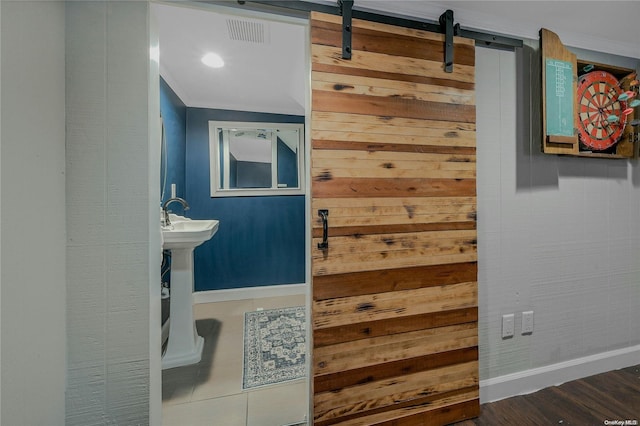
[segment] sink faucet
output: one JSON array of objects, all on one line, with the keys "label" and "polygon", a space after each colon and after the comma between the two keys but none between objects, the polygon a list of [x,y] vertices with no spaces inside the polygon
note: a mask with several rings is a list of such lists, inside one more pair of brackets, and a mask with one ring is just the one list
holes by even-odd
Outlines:
[{"label": "sink faucet", "polygon": [[171,224],[169,216],[169,212],[167,209],[168,205],[174,202],[180,203],[183,207],[185,211],[190,208],[188,203],[183,199],[179,197],[174,197],[166,200],[162,205],[162,215],[161,226],[170,226]]}]

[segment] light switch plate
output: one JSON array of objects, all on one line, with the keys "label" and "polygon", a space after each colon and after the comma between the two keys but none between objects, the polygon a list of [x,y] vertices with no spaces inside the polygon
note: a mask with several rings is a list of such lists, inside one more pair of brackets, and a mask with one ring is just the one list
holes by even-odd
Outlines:
[{"label": "light switch plate", "polygon": [[506,314],[502,316],[502,338],[506,338],[513,337],[514,335],[515,329],[514,318],[515,314]]},{"label": "light switch plate", "polygon": [[522,334],[531,334],[533,333],[534,323],[534,312],[532,311],[526,311],[522,312]]}]

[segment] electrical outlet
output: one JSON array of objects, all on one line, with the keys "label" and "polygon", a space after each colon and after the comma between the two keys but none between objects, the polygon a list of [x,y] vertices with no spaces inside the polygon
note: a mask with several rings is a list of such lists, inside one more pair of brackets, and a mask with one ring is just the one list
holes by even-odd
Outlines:
[{"label": "electrical outlet", "polygon": [[531,334],[533,333],[534,323],[534,312],[532,311],[526,311],[522,312],[522,334]]},{"label": "electrical outlet", "polygon": [[502,338],[509,338],[514,336],[515,328],[514,314],[506,314],[502,316]]}]

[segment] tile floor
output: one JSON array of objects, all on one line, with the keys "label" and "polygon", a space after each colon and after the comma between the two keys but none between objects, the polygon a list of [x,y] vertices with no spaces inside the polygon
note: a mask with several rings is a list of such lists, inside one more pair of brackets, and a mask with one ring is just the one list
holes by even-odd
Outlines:
[{"label": "tile floor", "polygon": [[308,381],[304,379],[247,391],[242,391],[243,349],[243,329],[244,313],[260,308],[269,309],[305,305],[305,295],[200,304],[193,305],[199,335],[205,336],[203,359],[196,365],[164,370],[162,375],[163,385],[163,426],[279,426],[297,424],[303,422],[308,412]]}]

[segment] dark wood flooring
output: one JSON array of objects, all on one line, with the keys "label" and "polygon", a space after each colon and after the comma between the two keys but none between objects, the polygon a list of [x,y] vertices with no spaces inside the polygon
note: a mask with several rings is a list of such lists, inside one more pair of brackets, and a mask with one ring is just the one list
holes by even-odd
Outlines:
[{"label": "dark wood flooring", "polygon": [[[481,413],[478,418],[453,424],[457,426],[500,426],[504,425],[533,426],[555,425],[562,426],[574,425],[580,426],[625,424],[625,421],[630,420],[626,425],[640,425],[640,365],[597,375],[541,390],[528,395],[518,396],[495,402],[481,405]],[[617,420],[623,423],[611,423]]]}]

